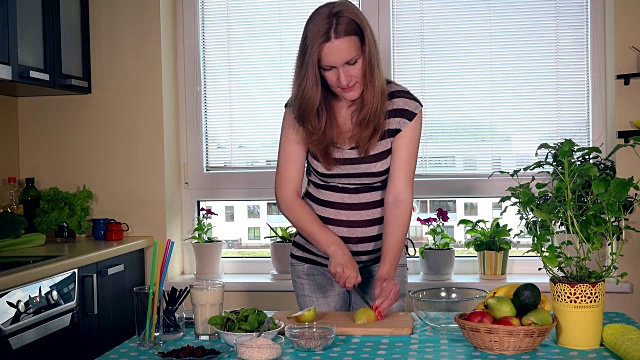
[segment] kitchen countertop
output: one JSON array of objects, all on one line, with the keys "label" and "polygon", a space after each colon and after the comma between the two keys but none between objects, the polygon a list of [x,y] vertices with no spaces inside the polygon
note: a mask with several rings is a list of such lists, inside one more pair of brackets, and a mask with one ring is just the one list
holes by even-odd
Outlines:
[{"label": "kitchen countertop", "polygon": [[62,255],[63,257],[11,271],[3,272],[0,276],[0,291],[31,282],[53,275],[137,250],[153,246],[153,236],[135,236],[133,237],[126,237],[122,240],[114,241],[95,240],[91,237],[78,237],[74,242],[60,243],[51,238],[42,246],[0,252],[0,257],[23,256]]}]

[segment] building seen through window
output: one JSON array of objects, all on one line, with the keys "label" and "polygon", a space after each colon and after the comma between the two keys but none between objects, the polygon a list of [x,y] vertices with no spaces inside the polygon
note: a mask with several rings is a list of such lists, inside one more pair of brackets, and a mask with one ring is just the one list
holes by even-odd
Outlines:
[{"label": "building seen through window", "polygon": [[[212,234],[228,244],[223,251],[223,257],[270,257],[270,239],[264,237],[271,233],[268,224],[274,227],[291,225],[285,217],[279,210],[275,201],[200,201],[198,206],[212,209],[216,213],[225,212],[225,218],[219,217],[214,217],[210,220],[214,226]],[[497,198],[474,198],[472,202],[468,197],[457,199],[416,199],[407,236],[411,238],[417,248],[425,244],[428,240],[425,236],[426,228],[417,221],[418,217],[422,218],[435,217],[438,207],[448,211],[449,220],[445,225],[445,231],[456,240],[456,256],[475,256],[475,252],[464,248],[465,235],[466,227],[456,225],[461,218],[475,221],[482,219],[490,221],[494,219],[499,206],[502,212],[502,207]],[[512,229],[512,234],[515,238],[517,233],[522,229],[517,215],[510,208],[501,218],[501,223],[506,224]],[[518,247],[510,252],[510,256],[520,256],[530,248],[530,238],[523,233],[517,239]],[[234,220],[233,208],[246,208],[247,212],[239,212]],[[461,216],[455,211],[459,208],[463,208],[465,215]],[[266,207],[266,213],[259,210]],[[233,221],[228,221],[229,216]]]}]

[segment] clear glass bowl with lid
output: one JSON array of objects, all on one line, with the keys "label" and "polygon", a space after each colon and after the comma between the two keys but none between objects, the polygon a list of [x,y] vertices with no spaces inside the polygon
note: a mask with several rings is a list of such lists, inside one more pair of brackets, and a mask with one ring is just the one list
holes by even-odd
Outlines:
[{"label": "clear glass bowl with lid", "polygon": [[409,295],[413,310],[419,319],[426,324],[430,326],[439,328],[456,327],[458,326],[454,319],[455,315],[461,312],[469,312],[473,310],[476,305],[483,301],[488,294],[488,291],[482,289],[462,287],[439,287],[435,288],[428,288],[411,291]]}]

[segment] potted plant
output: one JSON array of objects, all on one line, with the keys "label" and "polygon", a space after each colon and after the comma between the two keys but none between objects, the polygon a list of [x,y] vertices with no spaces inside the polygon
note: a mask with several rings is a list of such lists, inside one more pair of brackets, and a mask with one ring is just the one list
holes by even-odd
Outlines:
[{"label": "potted plant", "polygon": [[37,211],[34,223],[38,231],[42,233],[50,233],[55,232],[61,227],[65,228],[67,233],[65,237],[74,238],[76,234],[84,236],[92,225],[87,220],[90,214],[91,209],[90,205],[94,196],[93,192],[84,185],[82,189],[74,193],[61,190],[57,187],[53,187],[48,189],[41,194],[40,206]]},{"label": "potted plant", "polygon": [[420,261],[422,272],[422,277],[427,280],[448,280],[452,277],[455,259],[455,251],[452,247],[455,241],[444,229],[445,223],[449,221],[448,212],[439,207],[436,212],[436,217],[430,217],[425,219],[417,218],[421,225],[428,227],[425,233],[427,237],[427,242],[419,248]]},{"label": "potted plant", "polygon": [[506,224],[502,226],[499,222],[500,218],[495,218],[491,222],[481,219],[474,222],[467,219],[463,219],[458,222],[458,226],[467,226],[465,233],[469,238],[465,240],[464,245],[467,249],[473,248],[477,252],[478,258],[478,268],[480,279],[506,279],[509,251],[515,244],[511,238],[511,230]]},{"label": "potted plant", "polygon": [[633,137],[628,144],[619,144],[605,157],[598,147],[579,147],[574,141],[567,139],[555,144],[542,143],[535,152],[538,160],[529,165],[511,172],[498,172],[510,176],[517,184],[506,189],[509,195],[502,197],[500,201],[514,207],[523,223],[525,231],[532,237],[531,251],[542,260],[542,267],[549,276],[554,314],[558,322],[557,331],[559,345],[579,349],[595,348],[600,346],[604,301],[605,279],[623,279],[628,273],[618,271],[618,260],[627,241],[626,231],[639,231],[628,223],[628,216],[638,204],[638,196],[629,192],[640,190],[638,183],[633,177],[625,178],[617,177],[613,154],[624,148],[631,147],[637,156],[636,146],[640,145],[640,137]]},{"label": "potted plant", "polygon": [[272,273],[272,276],[283,275],[287,275],[291,273],[290,262],[290,253],[294,237],[296,236],[296,230],[292,226],[280,227],[273,227],[267,223],[267,226],[271,229],[271,233],[269,236],[265,236],[265,239],[272,239],[270,244],[271,254],[271,258],[275,273]]},{"label": "potted plant", "polygon": [[210,219],[217,214],[210,209],[200,208],[197,218],[196,225],[193,230],[191,236],[188,240],[193,240],[192,244],[195,260],[196,269],[195,276],[198,279],[219,279],[221,272],[221,259],[223,242],[212,236],[213,225],[211,224]]}]

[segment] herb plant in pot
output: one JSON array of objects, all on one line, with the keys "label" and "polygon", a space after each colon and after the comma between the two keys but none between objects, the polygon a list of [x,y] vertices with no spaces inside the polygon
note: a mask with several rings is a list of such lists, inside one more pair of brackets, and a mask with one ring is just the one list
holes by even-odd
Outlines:
[{"label": "herb plant in pot", "polygon": [[456,240],[447,233],[444,227],[449,220],[448,212],[439,207],[436,212],[436,217],[430,217],[426,219],[416,218],[422,225],[428,227],[425,233],[428,242],[419,248],[420,262],[422,273],[422,278],[428,280],[448,280],[452,278],[455,261],[455,251],[452,247]]},{"label": "herb plant in pot", "polygon": [[617,177],[615,163],[612,157],[617,151],[631,147],[638,156],[636,148],[640,143],[640,137],[635,137],[627,144],[619,144],[605,157],[598,147],[580,147],[573,141],[568,139],[554,144],[542,143],[535,152],[539,160],[529,165],[511,172],[499,172],[508,175],[517,183],[507,189],[508,195],[499,200],[516,209],[526,231],[532,238],[531,251],[540,257],[544,270],[549,275],[554,315],[558,321],[557,330],[558,345],[578,349],[596,348],[600,346],[604,305],[605,279],[623,279],[628,274],[619,271],[618,265],[629,231],[638,232],[628,221],[628,216],[638,204],[639,199],[636,192],[640,190],[638,183],[633,177],[625,178]]},{"label": "herb plant in pot", "polygon": [[265,238],[271,239],[270,247],[271,253],[271,258],[274,270],[271,275],[275,278],[290,278],[291,269],[290,266],[290,253],[293,241],[297,231],[292,226],[280,227],[274,227],[267,223],[267,226],[271,229],[271,234]]},{"label": "herb plant in pot", "polygon": [[[44,233],[55,233],[60,229],[64,229],[66,233],[65,238],[75,238],[75,234],[84,235],[90,229],[91,225],[88,221],[91,209],[90,205],[94,196],[93,192],[84,185],[82,189],[73,193],[54,187],[48,189],[42,193],[39,209],[37,211],[34,223],[39,232]],[[63,235],[55,235],[58,237]]]},{"label": "herb plant in pot", "polygon": [[198,279],[203,279],[207,280],[220,278],[221,274],[221,260],[222,250],[224,243],[212,236],[213,226],[210,221],[213,215],[218,215],[210,209],[200,208],[195,227],[189,240],[193,240],[192,244],[195,260],[196,269],[195,276]]},{"label": "herb plant in pot", "polygon": [[477,252],[478,258],[478,271],[481,279],[506,279],[508,261],[509,255],[509,251],[515,244],[511,238],[511,229],[506,225],[500,225],[499,218],[495,218],[491,222],[481,219],[474,222],[467,219],[463,219],[458,222],[458,226],[467,226],[465,233],[469,237],[463,244],[468,249],[472,248]]}]

